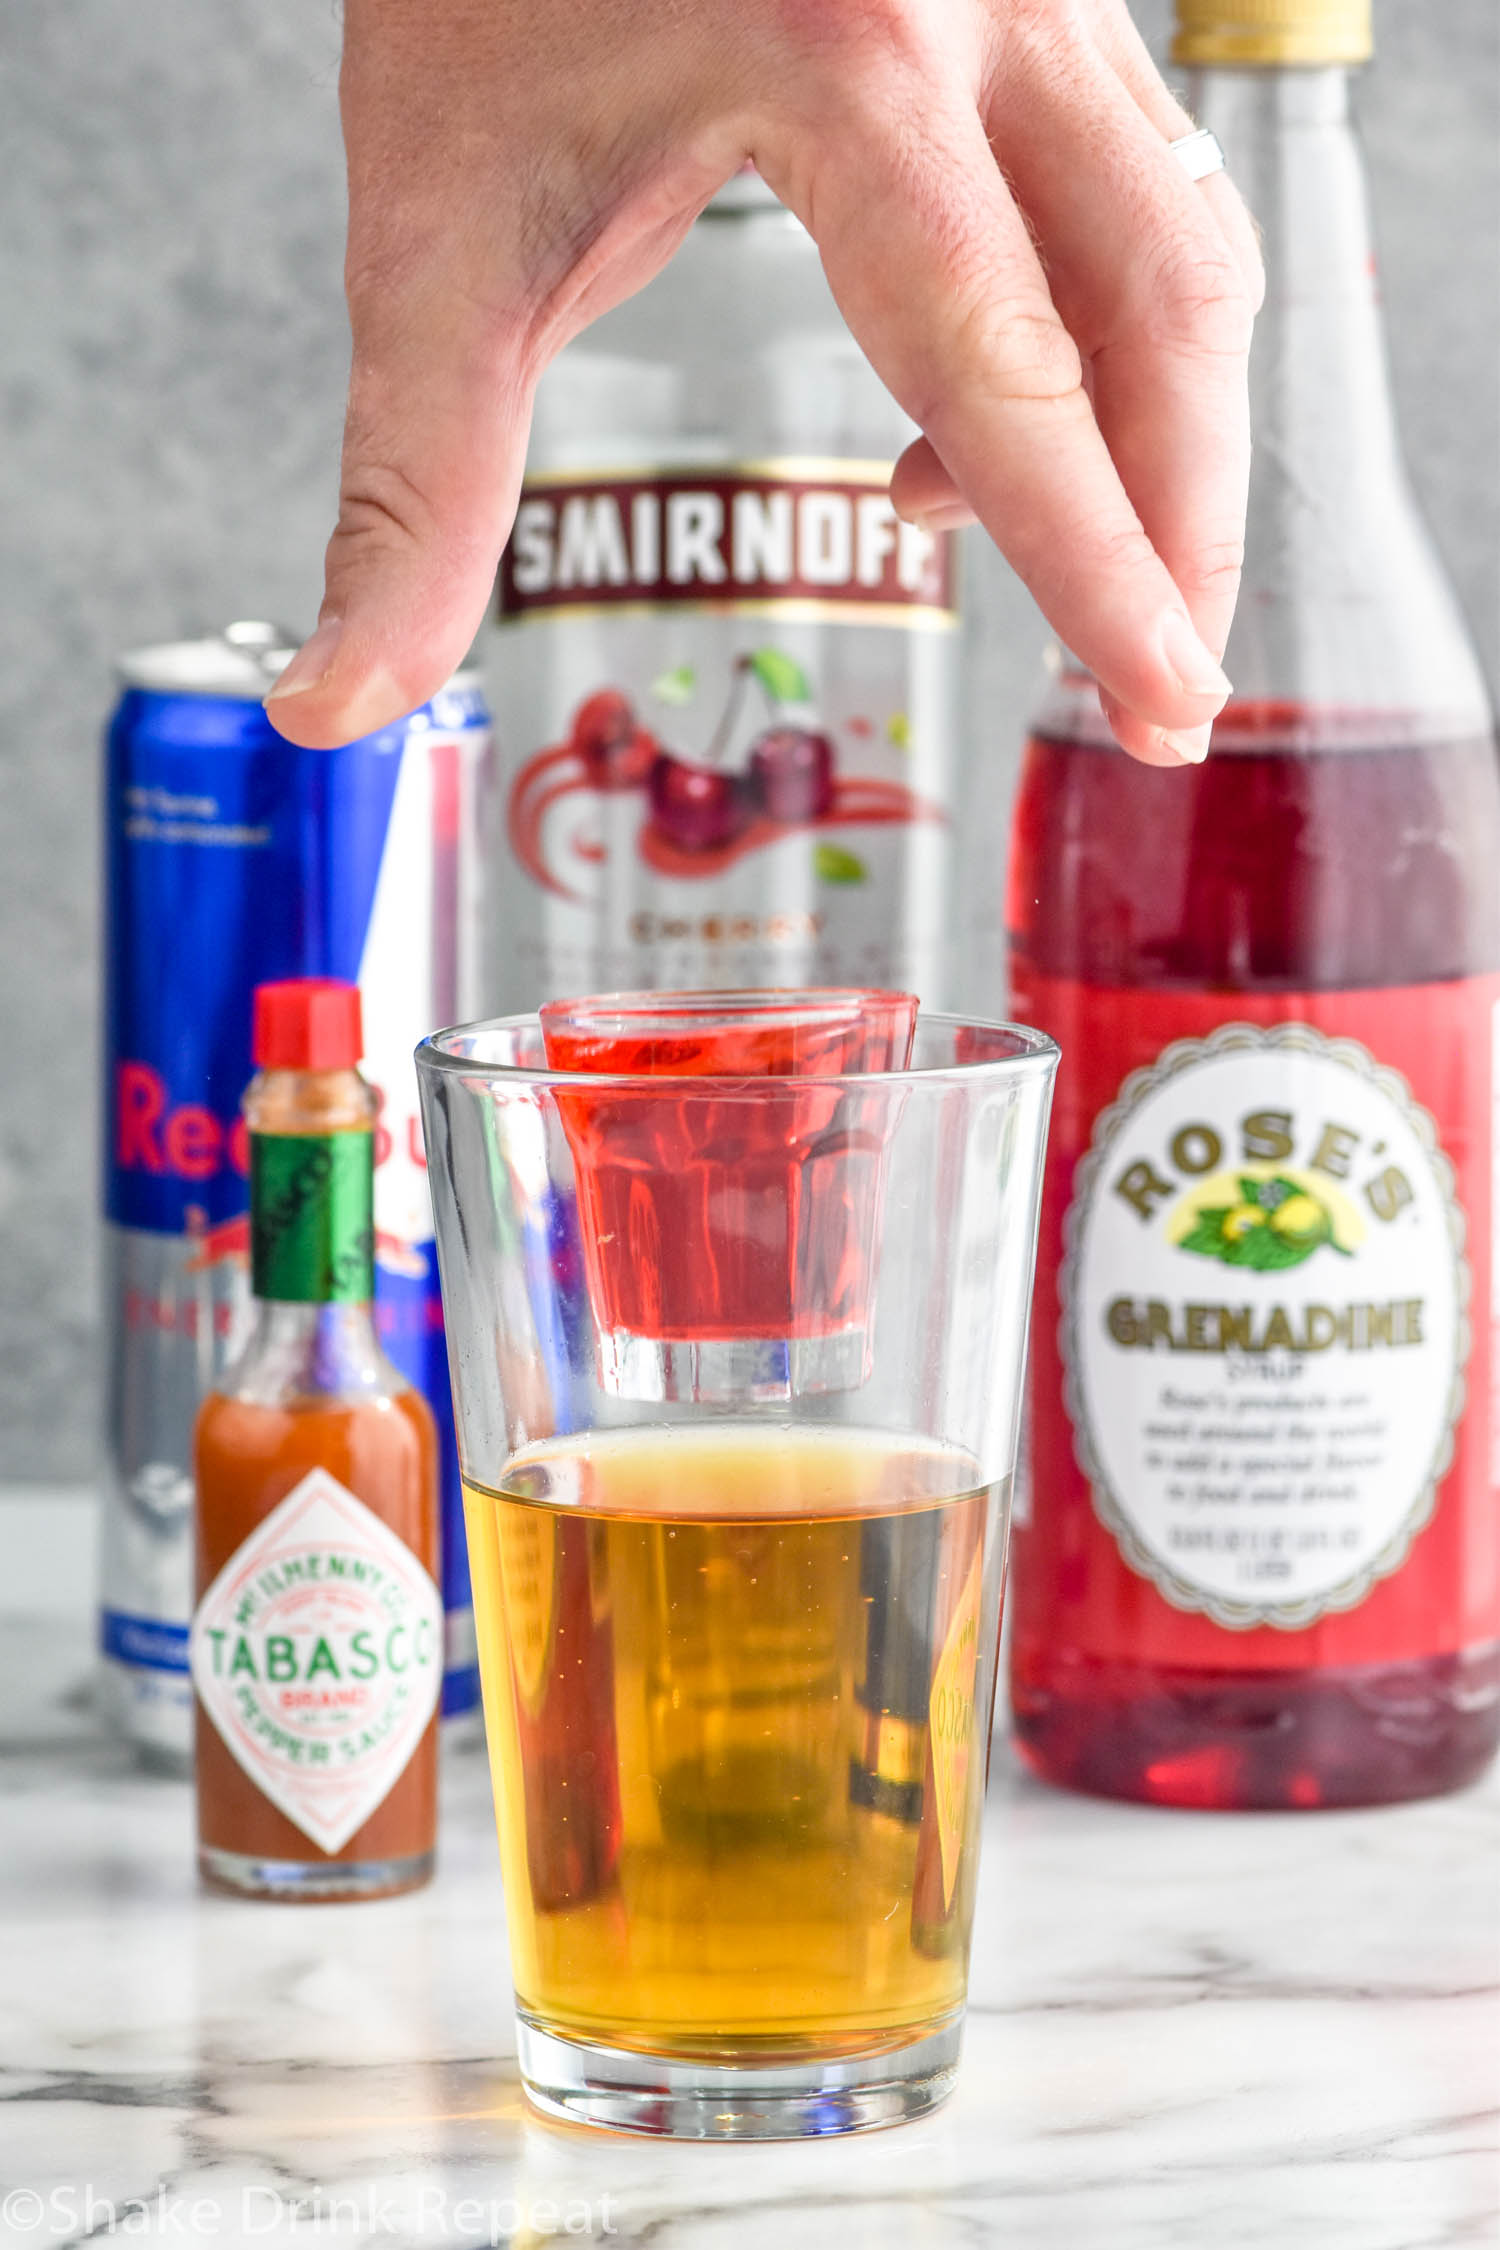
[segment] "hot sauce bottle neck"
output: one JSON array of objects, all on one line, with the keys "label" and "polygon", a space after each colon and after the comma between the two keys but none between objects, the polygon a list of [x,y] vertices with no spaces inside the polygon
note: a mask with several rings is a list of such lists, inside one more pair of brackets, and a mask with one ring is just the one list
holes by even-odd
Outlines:
[{"label": "hot sauce bottle neck", "polygon": [[377,1097],[358,1072],[363,1046],[360,995],[356,986],[333,979],[297,978],[263,984],[255,991],[252,1051],[257,1073],[245,1097],[245,1114],[251,1133],[331,1132],[373,1129]]},{"label": "hot sauce bottle neck", "polygon": [[367,1132],[373,1135],[379,1101],[375,1092],[356,1067],[325,1070],[259,1069],[244,1096],[243,1109],[250,1134]]},{"label": "hot sauce bottle neck", "polygon": [[252,1291],[263,1304],[299,1307],[345,1306],[368,1308],[373,1300],[373,1135],[377,1098],[356,1069],[362,1047],[358,990],[330,980],[301,979],[259,987],[255,997],[254,1056],[259,1068],[243,1105],[250,1131]]}]

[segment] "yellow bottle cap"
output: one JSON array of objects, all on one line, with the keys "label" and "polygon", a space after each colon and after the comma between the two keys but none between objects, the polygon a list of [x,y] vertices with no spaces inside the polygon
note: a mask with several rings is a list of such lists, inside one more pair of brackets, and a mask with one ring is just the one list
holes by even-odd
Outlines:
[{"label": "yellow bottle cap", "polygon": [[1176,25],[1171,60],[1181,65],[1325,65],[1358,63],[1368,59],[1372,51],[1371,0],[1176,0]]}]

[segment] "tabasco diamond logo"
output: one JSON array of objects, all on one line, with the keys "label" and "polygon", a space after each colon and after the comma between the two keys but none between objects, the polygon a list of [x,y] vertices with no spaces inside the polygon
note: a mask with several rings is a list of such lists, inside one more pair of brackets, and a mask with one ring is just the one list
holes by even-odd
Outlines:
[{"label": "tabasco diamond logo", "polygon": [[319,1468],[308,1474],[239,1548],[205,1593],[190,1630],[190,1670],[204,1716],[214,1725],[237,1762],[271,1802],[325,1853],[337,1853],[386,1797],[408,1763],[432,1718],[442,1683],[442,1605],[438,1588],[412,1552],[354,1494]]}]

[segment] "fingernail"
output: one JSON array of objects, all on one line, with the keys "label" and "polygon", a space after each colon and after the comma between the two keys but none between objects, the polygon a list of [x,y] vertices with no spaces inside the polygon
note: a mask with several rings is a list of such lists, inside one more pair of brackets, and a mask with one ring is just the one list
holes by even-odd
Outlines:
[{"label": "fingernail", "polygon": [[342,628],[342,620],[330,617],[321,623],[282,672],[264,700],[268,703],[305,692],[321,684],[331,670]]},{"label": "fingernail", "polygon": [[1163,731],[1160,738],[1164,747],[1183,763],[1198,764],[1205,760],[1209,749],[1212,730],[1211,724],[1205,724],[1198,727],[1170,732]]},{"label": "fingernail", "polygon": [[973,511],[962,503],[950,503],[923,511],[912,519],[919,528],[931,534],[937,534],[970,526],[977,521]]},{"label": "fingernail", "polygon": [[1166,662],[1185,692],[1195,696],[1216,696],[1222,700],[1231,694],[1231,683],[1184,613],[1169,611],[1164,616],[1160,631],[1160,643]]}]

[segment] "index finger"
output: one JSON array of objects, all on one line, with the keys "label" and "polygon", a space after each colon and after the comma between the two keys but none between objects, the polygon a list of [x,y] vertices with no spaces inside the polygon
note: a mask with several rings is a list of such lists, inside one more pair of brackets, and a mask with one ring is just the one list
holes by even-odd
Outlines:
[{"label": "index finger", "polygon": [[770,152],[761,166],[810,227],[846,318],[879,374],[926,436],[974,512],[1028,585],[1054,629],[1114,699],[1169,736],[1202,727],[1227,700],[1228,682],[1194,628],[1188,607],[1125,492],[1093,414],[1078,349],[1054,306],[1029,235],[998,170],[973,103],[956,87],[947,106],[928,108],[919,140],[901,128],[902,102],[883,111],[863,99],[823,133],[815,170],[806,182],[780,181]]}]

